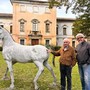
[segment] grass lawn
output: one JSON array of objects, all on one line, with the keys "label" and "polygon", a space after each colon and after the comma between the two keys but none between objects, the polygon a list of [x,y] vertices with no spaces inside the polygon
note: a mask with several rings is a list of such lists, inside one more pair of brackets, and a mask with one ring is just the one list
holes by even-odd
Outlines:
[{"label": "grass lawn", "polygon": [[[36,74],[38,69],[37,68],[33,63],[29,63],[25,64],[18,63],[13,66],[14,71],[15,85],[15,89],[13,90],[34,90],[33,80]],[[49,62],[53,69],[57,78],[57,85],[56,87],[52,87],[51,85],[53,81],[53,79],[50,72],[45,68],[45,69],[43,73],[38,80],[38,84],[40,88],[40,90],[60,90],[60,81],[59,66],[59,60],[58,62],[59,57],[56,57],[55,60],[56,67],[53,67],[52,62],[52,55],[50,55],[49,60]],[[0,90],[5,90],[9,87],[10,83],[10,80],[1,80],[1,79],[3,76],[5,72],[7,66],[2,56],[1,51],[0,54]],[[73,68],[72,75],[72,90],[81,90],[80,77],[79,77],[77,65]],[[9,78],[9,74],[8,72],[8,76]]]}]

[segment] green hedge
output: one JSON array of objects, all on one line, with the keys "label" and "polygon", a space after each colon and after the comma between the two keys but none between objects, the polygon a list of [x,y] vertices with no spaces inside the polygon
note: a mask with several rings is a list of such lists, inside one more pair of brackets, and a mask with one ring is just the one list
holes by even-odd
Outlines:
[{"label": "green hedge", "polygon": [[0,51],[2,51],[2,47],[0,47]]},{"label": "green hedge", "polygon": [[48,45],[45,46],[49,49],[51,49],[56,51],[59,50],[61,47],[60,46]]}]

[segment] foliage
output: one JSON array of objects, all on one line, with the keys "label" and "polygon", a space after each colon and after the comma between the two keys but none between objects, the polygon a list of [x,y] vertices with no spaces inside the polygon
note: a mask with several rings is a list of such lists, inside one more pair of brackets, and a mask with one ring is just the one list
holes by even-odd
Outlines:
[{"label": "foliage", "polygon": [[[49,7],[51,8],[55,6],[61,8],[61,6],[64,6],[62,5],[66,6],[66,14],[68,10],[71,6],[73,2],[72,3],[68,1],[70,0],[48,0],[49,2]],[[72,1],[73,1],[74,0],[72,0]]]},{"label": "foliage", "polygon": [[[25,64],[18,63],[13,66],[14,71],[15,83],[15,89],[13,90],[34,90],[33,80],[37,72],[37,68],[33,63],[29,63]],[[53,67],[51,62],[52,56],[52,54],[50,54],[49,61],[50,65],[52,66],[54,71],[57,78],[57,86],[55,87],[51,85],[51,84],[53,80],[53,79],[50,72],[45,68],[44,72],[43,73],[40,77],[38,81],[39,87],[40,85],[40,90],[60,90],[60,83],[59,68],[59,63],[58,59],[60,58],[57,57],[55,58],[56,66],[55,68]],[[81,90],[80,78],[79,75],[77,65],[73,68],[72,75],[72,90]],[[5,72],[7,66],[2,56],[1,51],[0,54],[0,79],[2,78]],[[8,88],[10,84],[10,80],[0,80],[0,90],[7,90],[7,88]],[[8,75],[9,77],[9,72]]]},{"label": "foliage", "polygon": [[2,47],[0,47],[0,51],[2,51]]},{"label": "foliage", "polygon": [[76,0],[73,10],[74,13],[85,13],[83,14],[88,13],[90,14],[90,0]]},{"label": "foliage", "polygon": [[60,49],[62,47],[58,46],[51,46],[51,49],[56,51]]},{"label": "foliage", "polygon": [[73,30],[73,34],[76,35],[78,33],[82,33],[88,37],[89,35],[90,37],[90,18],[89,14],[84,14],[82,15],[78,18],[76,20],[73,25],[74,26]]},{"label": "foliage", "polygon": [[[62,5],[66,6],[66,11],[71,7],[73,6],[72,12],[76,14],[78,13],[82,13],[89,12],[90,14],[90,0],[48,0],[50,1],[50,5],[53,7],[54,6],[61,7]],[[57,4],[56,5],[56,3],[57,3]]]},{"label": "foliage", "polygon": [[50,49],[57,51],[58,50],[62,47],[58,46],[52,45],[46,45],[47,48]]},{"label": "foliage", "polygon": [[[54,0],[59,3],[57,6],[61,7],[62,5],[66,6],[66,11],[68,11],[68,10],[72,5],[73,7],[72,6],[72,11],[74,14],[78,14],[78,16],[73,26],[74,26],[73,33],[75,35],[80,32],[86,35],[87,37],[90,36],[90,0]],[[51,2],[53,1],[51,0],[50,0]],[[53,5],[55,5],[54,3]]]},{"label": "foliage", "polygon": [[57,7],[62,5],[60,4],[62,3],[60,3],[55,0],[49,0],[50,4],[49,2],[49,8],[52,8],[53,6],[57,6]]}]

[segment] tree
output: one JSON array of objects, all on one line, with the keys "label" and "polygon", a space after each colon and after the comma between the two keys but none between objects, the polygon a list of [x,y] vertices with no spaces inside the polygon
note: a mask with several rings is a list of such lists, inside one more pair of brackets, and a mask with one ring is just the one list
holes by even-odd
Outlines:
[{"label": "tree", "polygon": [[88,37],[90,36],[90,14],[84,14],[82,15],[78,18],[76,20],[73,25],[74,26],[73,30],[73,34],[76,35],[78,33],[82,33]]},{"label": "tree", "polygon": [[72,5],[73,7],[72,12],[75,13],[84,13],[88,11],[89,11],[90,14],[90,0],[48,0],[50,4],[49,3],[50,8],[55,7],[53,6],[61,7],[62,5],[66,6],[66,10],[68,10]]},{"label": "tree", "polygon": [[75,35],[80,32],[81,33],[85,34],[88,38],[90,35],[90,0],[54,0],[54,1],[59,3],[55,4],[54,2],[52,3],[53,0],[50,0],[50,4],[53,6],[57,5],[55,6],[60,7],[63,5],[66,6],[66,13],[70,7],[73,6],[72,9],[72,13],[77,14],[78,14],[78,16],[75,21],[73,25],[74,26],[73,30],[73,34]]},{"label": "tree", "polygon": [[[70,3],[69,0],[48,0],[49,2],[49,8],[51,8],[55,6],[60,8],[60,7],[64,5],[65,7],[66,5],[66,12],[67,14],[67,10],[74,4],[72,3],[74,2]],[[73,1],[73,0],[72,0],[72,1]]]}]

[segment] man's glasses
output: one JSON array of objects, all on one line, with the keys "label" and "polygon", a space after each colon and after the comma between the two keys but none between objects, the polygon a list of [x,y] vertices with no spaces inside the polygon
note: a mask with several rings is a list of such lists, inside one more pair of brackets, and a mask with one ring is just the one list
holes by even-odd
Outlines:
[{"label": "man's glasses", "polygon": [[84,37],[80,37],[78,38],[76,39],[78,40],[83,38]]}]

